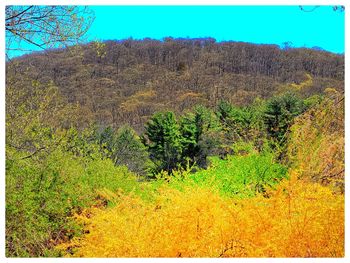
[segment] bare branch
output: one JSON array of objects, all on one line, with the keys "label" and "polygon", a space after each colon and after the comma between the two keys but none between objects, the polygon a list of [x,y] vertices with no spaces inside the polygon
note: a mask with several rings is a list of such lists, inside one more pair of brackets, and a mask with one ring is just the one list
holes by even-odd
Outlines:
[{"label": "bare branch", "polygon": [[88,8],[79,6],[35,6],[6,6],[6,21],[5,25],[6,37],[6,51],[22,48],[20,46],[21,39],[32,45],[42,49],[66,46],[77,43],[89,28],[94,18],[92,13]]},{"label": "bare branch", "polygon": [[32,8],[33,8],[33,6],[29,6],[28,8],[17,14],[7,18],[6,17],[6,21],[9,20],[13,20],[13,19],[22,15]]}]

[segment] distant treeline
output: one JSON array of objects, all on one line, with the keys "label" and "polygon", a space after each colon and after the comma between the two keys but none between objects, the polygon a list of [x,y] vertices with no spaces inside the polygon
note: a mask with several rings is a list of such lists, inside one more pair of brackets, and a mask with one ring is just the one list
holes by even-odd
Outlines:
[{"label": "distant treeline", "polygon": [[129,39],[114,41],[92,42],[85,45],[72,47],[68,49],[57,49],[23,56],[7,63],[7,67],[14,67],[7,75],[7,81],[15,85],[24,87],[34,79],[42,83],[53,82],[68,99],[71,103],[78,103],[82,106],[84,115],[102,125],[119,127],[126,122],[138,131],[142,131],[145,122],[155,111],[173,110],[179,114],[197,104],[202,104],[213,108],[221,100],[226,100],[235,105],[246,105],[252,103],[256,97],[267,98],[286,89],[288,85],[301,83],[311,79],[308,89],[303,90],[305,96],[322,92],[326,86],[343,91],[344,67],[344,56],[314,49],[298,48],[281,48],[276,45],[261,45],[239,42],[217,42],[212,38],[188,39],[176,39],[168,37],[161,40],[148,39],[138,40]]}]

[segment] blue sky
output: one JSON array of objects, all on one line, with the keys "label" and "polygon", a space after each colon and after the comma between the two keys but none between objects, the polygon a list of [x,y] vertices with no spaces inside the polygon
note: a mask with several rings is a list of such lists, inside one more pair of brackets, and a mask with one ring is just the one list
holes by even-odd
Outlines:
[{"label": "blue sky", "polygon": [[[135,39],[141,39],[146,37],[161,39],[168,36],[185,38],[212,37],[219,41],[227,41],[227,40],[280,45],[284,42],[291,42],[293,47],[320,47],[328,51],[339,53],[344,53],[345,38],[344,27],[345,12],[334,12],[331,6],[321,6],[310,12],[301,11],[299,6],[90,6],[96,17],[87,35],[89,41],[102,40],[125,39],[131,37]],[[306,10],[314,9],[314,6],[304,6]],[[22,55],[16,52],[15,56]]]},{"label": "blue sky", "polygon": [[[331,6],[322,6],[311,12],[302,12],[298,6],[93,6],[96,18],[88,33],[91,40],[121,39],[130,37],[140,39],[147,37],[161,39],[166,36],[179,37],[214,37],[217,41],[228,40],[261,43],[281,44],[285,42],[292,42],[294,47],[312,47],[317,46],[332,52],[339,53],[344,53],[344,16],[344,12],[334,12]],[[305,6],[306,11],[314,8]]]}]

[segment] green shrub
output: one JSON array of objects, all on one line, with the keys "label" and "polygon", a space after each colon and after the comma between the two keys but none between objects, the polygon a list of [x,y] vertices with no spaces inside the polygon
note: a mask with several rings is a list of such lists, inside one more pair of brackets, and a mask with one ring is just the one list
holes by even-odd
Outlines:
[{"label": "green shrub", "polygon": [[[269,150],[265,150],[260,153],[256,152],[252,145],[247,144],[236,147],[237,152],[242,152],[242,155],[229,155],[225,161],[216,156],[210,157],[211,163],[210,167],[206,170],[200,170],[192,174],[190,169],[176,172],[171,178],[164,174],[159,176],[176,188],[181,189],[186,185],[198,185],[202,187],[206,187],[217,190],[224,195],[228,196],[249,197],[254,196],[257,192],[264,193],[268,187],[274,187],[283,178],[287,176],[287,169],[285,166],[275,162],[275,156],[273,152]],[[160,182],[156,182],[158,187]]]},{"label": "green shrub", "polygon": [[247,135],[247,133],[251,124],[251,112],[246,108],[239,107],[235,107],[229,103],[225,101],[221,101],[218,106],[217,113],[220,120],[221,124],[233,140],[244,139]]},{"label": "green shrub", "polygon": [[106,205],[107,200],[101,200],[98,193],[98,189],[107,189],[114,192],[121,190],[126,193],[135,192],[140,194],[140,186],[137,182],[135,176],[124,167],[115,167],[112,161],[108,159],[103,159],[92,160],[86,157],[78,157],[71,153],[63,151],[58,148],[45,157],[11,160],[7,160],[6,165],[6,254],[11,257],[15,256],[22,257],[47,255],[52,247],[58,242],[78,234],[79,226],[73,224],[69,217],[75,212],[79,213],[82,209],[95,205]]}]

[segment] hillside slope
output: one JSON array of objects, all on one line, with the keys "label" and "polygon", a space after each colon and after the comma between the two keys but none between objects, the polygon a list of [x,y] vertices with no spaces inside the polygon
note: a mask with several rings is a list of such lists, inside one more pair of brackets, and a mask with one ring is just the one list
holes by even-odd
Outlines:
[{"label": "hillside slope", "polygon": [[282,49],[274,45],[260,45],[238,42],[216,42],[213,38],[195,39],[180,39],[166,38],[161,41],[152,39],[136,40],[129,39],[117,41],[95,42],[66,49],[46,51],[23,56],[7,63],[7,85],[13,85],[19,88],[31,85],[35,81],[42,83],[53,82],[70,103],[79,103],[83,108],[82,113],[102,125],[110,125],[118,127],[127,122],[140,133],[145,122],[154,112],[167,109],[182,112],[196,104],[202,104],[212,107],[216,106],[219,100],[224,99],[236,105],[250,104],[256,97],[267,98],[286,89],[292,84],[308,83],[303,92],[307,95],[321,92],[329,86],[341,92],[344,88],[344,55],[338,55],[323,51],[302,48],[296,49]]}]

